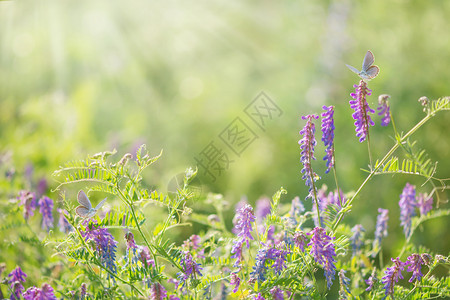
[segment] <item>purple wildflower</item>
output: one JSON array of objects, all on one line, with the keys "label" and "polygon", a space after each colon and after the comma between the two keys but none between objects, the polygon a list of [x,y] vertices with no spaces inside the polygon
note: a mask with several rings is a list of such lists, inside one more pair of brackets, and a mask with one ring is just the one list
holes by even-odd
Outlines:
[{"label": "purple wildflower", "polygon": [[20,299],[22,292],[25,290],[21,282],[25,282],[26,280],[25,279],[27,276],[21,269],[18,265],[14,270],[13,269],[9,275],[8,273],[8,277],[10,277],[10,279],[8,279],[8,283],[12,284],[11,285],[10,287],[13,292],[11,296],[11,299]]},{"label": "purple wildflower", "polygon": [[59,226],[60,231],[64,233],[68,233],[73,230],[73,228],[68,221],[64,215],[69,213],[64,209],[58,208],[57,210],[59,214],[58,226]]},{"label": "purple wildflower", "polygon": [[190,277],[195,279],[197,275],[202,276],[201,272],[202,268],[201,269],[200,264],[196,263],[189,251],[183,251],[183,256],[180,263],[182,268],[182,272],[177,273],[179,279],[182,284],[183,288],[185,286],[186,282]]},{"label": "purple wildflower", "polygon": [[314,148],[317,143],[314,136],[315,132],[315,125],[313,122],[314,119],[318,120],[319,116],[313,114],[313,115],[302,116],[302,120],[307,120],[307,121],[303,129],[299,133],[304,137],[299,141],[301,152],[301,161],[303,165],[301,172],[304,173],[302,177],[305,181],[305,185],[309,187],[309,193],[306,198],[310,197],[313,198],[314,189],[315,189],[314,183],[319,176],[313,172],[311,164],[313,159],[315,161],[314,152]]},{"label": "purple wildflower", "polygon": [[188,239],[184,241],[182,246],[187,250],[191,249],[195,250],[200,247],[200,243],[201,239],[200,236],[196,235],[191,235]]},{"label": "purple wildflower", "polygon": [[251,272],[251,278],[255,278],[259,281],[265,281],[265,275],[267,268],[265,265],[266,261],[269,257],[268,258],[269,249],[263,245],[258,251],[256,257],[255,261],[255,265],[253,267],[253,272]]},{"label": "purple wildflower", "polygon": [[155,266],[155,263],[151,256],[150,252],[147,246],[138,246],[138,258],[146,269],[147,267],[151,266]]},{"label": "purple wildflower", "polygon": [[255,216],[253,214],[253,208],[248,204],[247,204],[237,211],[238,218],[237,216],[237,223],[235,227],[238,233],[237,232],[238,238],[239,236],[243,242],[244,240],[247,244],[247,248],[249,248],[249,240],[253,240],[253,238],[251,234],[252,228],[252,224],[255,220]]},{"label": "purple wildflower", "polygon": [[86,298],[87,294],[87,287],[85,283],[82,283],[80,289],[80,299],[82,300]]},{"label": "purple wildflower", "polygon": [[352,248],[352,256],[356,256],[356,255],[360,254],[361,250],[360,252],[361,247],[364,243],[363,232],[366,232],[361,224],[356,224],[351,230],[353,233],[352,237],[350,237],[351,244]]},{"label": "purple wildflower", "polygon": [[366,280],[365,281],[369,286],[365,289],[367,292],[371,291],[374,287],[375,284],[378,280],[376,276],[376,268],[373,268],[373,270],[370,277]]},{"label": "purple wildflower", "polygon": [[388,295],[392,295],[394,292],[394,287],[396,283],[397,283],[399,279],[403,279],[403,277],[401,273],[404,269],[406,263],[400,261],[398,257],[394,259],[392,257],[391,259],[393,263],[394,261],[394,266],[390,267],[384,272],[385,276],[382,277],[382,282],[385,286],[384,285],[385,293],[385,299]]},{"label": "purple wildflower", "polygon": [[[127,244],[125,255],[125,260],[127,264],[128,264],[130,257],[131,254],[131,261],[136,264],[139,259],[139,255],[138,257],[137,251],[139,247],[135,242],[133,233],[132,233],[128,231],[125,234],[126,246]],[[146,258],[144,261],[147,262]]]},{"label": "purple wildflower", "polygon": [[270,199],[266,197],[262,197],[256,201],[255,209],[255,213],[256,219],[258,223],[261,223],[266,216],[270,214],[271,210],[271,203]]},{"label": "purple wildflower", "polygon": [[36,203],[35,194],[31,192],[27,191],[20,191],[19,193],[18,200],[20,201],[19,204],[24,207],[24,216],[25,220],[28,220],[30,216],[34,216],[34,211],[37,207]]},{"label": "purple wildflower", "polygon": [[265,298],[260,294],[262,293],[258,293],[258,295],[255,295],[253,299],[254,300],[265,300]]},{"label": "purple wildflower", "polygon": [[[320,212],[325,211],[330,205],[335,206],[340,209],[345,204],[346,200],[344,195],[342,191],[338,194],[337,189],[333,192],[330,191],[327,195],[327,188],[324,184],[321,189],[319,189],[317,193],[317,197],[319,204],[319,208]],[[317,218],[316,206],[313,206],[312,209],[313,215],[313,219],[316,227],[320,225]],[[320,216],[322,222],[328,219],[325,213]]]},{"label": "purple wildflower", "polygon": [[178,289],[179,281],[177,279],[173,278],[169,278],[167,281],[170,283],[173,283],[175,285],[174,289],[176,290]]},{"label": "purple wildflower", "polygon": [[350,290],[349,287],[350,283],[350,279],[345,276],[346,271],[342,269],[341,269],[338,274],[339,276],[340,287],[339,294],[340,298],[338,299],[348,299],[348,294],[350,294]]},{"label": "purple wildflower", "polygon": [[407,238],[410,236],[411,232],[412,218],[415,214],[415,207],[417,206],[415,198],[416,194],[415,186],[411,185],[407,183],[400,197],[399,205],[400,207],[400,216],[401,224],[404,229],[404,233]]},{"label": "purple wildflower", "polygon": [[334,165],[334,129],[335,129],[333,116],[334,114],[334,106],[323,106],[322,108],[326,111],[322,115],[322,120],[321,129],[323,133],[322,140],[326,148],[326,154],[322,160],[326,160],[327,169],[324,173],[328,173]]},{"label": "purple wildflower", "polygon": [[38,205],[40,206],[40,210],[39,210],[43,217],[42,222],[42,228],[46,228],[48,232],[52,227],[53,229],[53,217],[52,213],[53,205],[53,200],[46,196],[44,196],[39,200]]},{"label": "purple wildflower", "polygon": [[304,248],[307,240],[307,235],[304,233],[300,231],[298,231],[294,233],[294,242],[295,246],[301,250],[303,252],[304,252]]},{"label": "purple wildflower", "polygon": [[349,103],[351,107],[355,111],[352,115],[355,121],[354,125],[356,126],[356,136],[359,137],[359,141],[362,142],[365,140],[369,133],[369,127],[375,125],[368,113],[372,113],[376,112],[370,108],[366,100],[366,96],[371,95],[371,90],[367,87],[367,83],[363,80],[361,80],[358,85],[354,85],[355,93],[350,94],[354,100],[350,100]]},{"label": "purple wildflower", "polygon": [[284,292],[279,287],[275,286],[270,291],[271,296],[272,294],[272,299],[277,300],[284,300]]},{"label": "purple wildflower", "polygon": [[[387,236],[388,234],[387,227],[388,229],[388,223],[387,225],[388,219],[388,212],[390,212],[386,209],[379,208],[378,210],[379,214],[377,217],[375,236],[373,243],[373,248],[376,249],[380,246],[382,238]],[[375,252],[374,255],[375,257]]]},{"label": "purple wildflower", "polygon": [[[108,231],[107,229],[102,227],[98,227],[97,223],[96,221],[88,223],[87,219],[83,224],[87,227],[83,230],[79,231],[86,242],[93,241],[95,245],[96,250],[104,267],[114,274],[117,273],[117,268],[115,260],[116,258],[116,251],[118,242],[114,238]],[[108,272],[108,278],[113,278]]]},{"label": "purple wildflower", "polygon": [[52,287],[48,284],[44,283],[40,289],[36,287],[32,287],[28,289],[27,290],[23,295],[24,299],[27,300],[57,300],[56,296],[54,295],[54,291]]},{"label": "purple wildflower", "polygon": [[237,273],[236,272],[232,272],[234,273],[231,273],[230,285],[234,285],[232,292],[235,293],[237,292],[239,288],[240,282],[241,281]]},{"label": "purple wildflower", "polygon": [[315,227],[311,233],[308,234],[313,236],[312,237],[310,242],[307,246],[311,246],[310,254],[314,257],[315,261],[319,264],[324,268],[324,272],[327,282],[327,288],[329,289],[332,284],[336,270],[336,268],[334,264],[336,261],[334,257],[336,256],[335,247],[332,241],[334,239],[327,235],[325,229],[320,227]]},{"label": "purple wildflower", "polygon": [[39,197],[43,196],[46,192],[48,187],[47,182],[45,178],[41,178],[43,179],[40,179],[37,185],[37,189],[36,187],[37,193],[37,197]]},{"label": "purple wildflower", "polygon": [[378,105],[377,110],[379,111],[378,115],[381,116],[382,116],[381,122],[381,126],[388,126],[388,125],[390,122],[390,108],[388,100],[390,97],[389,95],[383,94],[378,97]]},{"label": "purple wildflower", "polygon": [[169,300],[180,300],[180,298],[175,295],[170,295],[169,298]]},{"label": "purple wildflower", "polygon": [[408,266],[407,272],[413,272],[413,274],[409,281],[409,282],[413,282],[415,278],[418,281],[420,281],[423,276],[421,272],[421,266],[426,263],[422,256],[418,254],[411,254],[407,259],[406,263]]},{"label": "purple wildflower", "polygon": [[302,214],[305,210],[305,209],[299,197],[297,196],[292,200],[291,207],[289,214],[289,218],[295,226],[296,225],[298,224],[298,216]]},{"label": "purple wildflower", "polygon": [[426,215],[432,208],[433,200],[432,196],[428,196],[428,195],[423,193],[419,193],[419,194],[417,197],[417,205],[419,208],[420,214],[422,215]]},{"label": "purple wildflower", "polygon": [[235,263],[234,262],[234,267],[238,267],[241,262],[243,258],[242,253],[242,248],[244,241],[242,240],[236,240],[238,241],[234,241],[233,244],[231,251],[232,254],[231,258],[235,258],[237,259]]},{"label": "purple wildflower", "polygon": [[154,300],[162,300],[166,298],[167,296],[167,292],[165,288],[159,283],[153,283],[150,288],[150,295],[149,299]]},{"label": "purple wildflower", "polygon": [[282,270],[286,268],[286,262],[287,256],[290,252],[285,243],[281,241],[276,247],[272,253],[271,257],[274,261],[271,267],[273,268],[276,273],[281,273]]}]

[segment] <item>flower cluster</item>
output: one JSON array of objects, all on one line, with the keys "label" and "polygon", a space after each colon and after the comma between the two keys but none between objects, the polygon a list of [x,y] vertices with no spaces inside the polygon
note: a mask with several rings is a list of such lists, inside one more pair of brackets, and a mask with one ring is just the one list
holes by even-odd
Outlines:
[{"label": "flower cluster", "polygon": [[8,283],[11,283],[10,288],[13,292],[11,296],[11,299],[20,299],[21,294],[24,290],[23,284],[21,283],[26,281],[25,279],[27,276],[18,265],[10,274],[8,274],[9,280],[8,278]]},{"label": "flower cluster", "polygon": [[[388,234],[387,227],[388,229],[388,223],[387,225],[388,219],[388,215],[389,211],[386,209],[379,208],[378,210],[379,214],[377,217],[375,236],[373,243],[373,248],[377,250],[381,243],[382,238],[387,236]],[[376,254],[375,252],[374,255]]]},{"label": "flower cluster", "polygon": [[57,300],[57,298],[54,294],[54,290],[53,289],[49,284],[45,283],[44,283],[40,289],[36,287],[32,287],[28,289],[27,290],[23,295],[24,300]]},{"label": "flower cluster", "polygon": [[335,258],[336,256],[335,247],[332,241],[334,239],[327,235],[325,229],[320,227],[315,227],[311,233],[312,237],[310,242],[307,246],[311,246],[310,254],[314,257],[315,261],[319,264],[324,268],[324,272],[327,282],[327,288],[329,289],[332,284],[336,270],[334,263],[336,262]]},{"label": "flower cluster", "polygon": [[350,294],[350,286],[349,288],[350,283],[350,279],[345,276],[346,271],[342,269],[338,272],[339,278],[340,287],[339,294],[340,298],[338,299],[348,299],[348,294]]},{"label": "flower cluster", "polygon": [[417,206],[415,196],[416,198],[416,191],[414,186],[408,183],[407,183],[400,197],[399,205],[400,207],[400,215],[401,225],[403,226],[403,230],[406,237],[409,237],[411,232],[412,218],[415,214],[415,207]]},{"label": "flower cluster", "polygon": [[24,216],[25,220],[28,220],[30,216],[34,216],[34,211],[37,207],[36,202],[35,195],[33,192],[25,191],[20,191],[18,196],[19,204],[20,205],[24,207]]},{"label": "flower cluster", "polygon": [[301,250],[303,252],[306,250],[304,249],[307,239],[307,235],[304,233],[300,231],[296,231],[294,234],[294,242],[295,246]]},{"label": "flower cluster", "polygon": [[38,205],[40,206],[40,210],[39,210],[43,217],[42,222],[42,228],[46,228],[48,232],[52,227],[53,229],[53,217],[52,213],[53,205],[53,200],[48,197],[44,196],[39,200]]},{"label": "flower cluster", "polygon": [[427,264],[431,258],[430,255],[426,254],[422,254],[420,255],[415,253],[410,255],[407,259],[406,263],[408,266],[407,272],[413,272],[413,274],[409,281],[409,282],[413,282],[415,278],[419,282],[423,276],[421,272],[421,267],[423,264]]},{"label": "flower cluster", "polygon": [[251,273],[251,278],[255,279],[259,281],[266,281],[266,272],[269,268],[273,269],[276,273],[280,273],[284,269],[286,268],[286,262],[287,256],[290,252],[285,243],[281,242],[274,247],[269,245],[262,244],[256,255],[255,264]]},{"label": "flower cluster", "polygon": [[396,283],[397,283],[399,279],[403,279],[403,277],[401,273],[404,269],[406,265],[406,263],[400,261],[398,257],[394,259],[392,257],[391,259],[394,264],[392,267],[388,267],[386,271],[384,272],[385,274],[382,278],[382,282],[384,285],[385,293],[385,297],[394,293],[394,287]]},{"label": "flower cluster", "polygon": [[379,111],[378,115],[381,116],[382,116],[381,122],[381,126],[388,126],[390,122],[391,118],[390,113],[390,108],[388,98],[389,100],[390,96],[385,94],[381,95],[380,95],[378,99],[378,105],[377,110]]},{"label": "flower cluster", "polygon": [[239,277],[236,272],[232,272],[230,276],[231,277],[230,282],[230,284],[234,286],[233,291],[233,293],[236,293],[238,290],[240,285],[240,281],[241,281]]},{"label": "flower cluster", "polygon": [[[94,243],[96,251],[100,257],[101,262],[103,266],[111,272],[115,274],[117,272],[116,259],[116,252],[118,243],[105,227],[99,227],[96,220],[89,222],[86,219],[83,223],[86,229],[79,231],[86,242],[91,241]],[[108,277],[114,279],[108,272]]]},{"label": "flower cluster", "polygon": [[232,258],[237,258],[237,261],[235,262],[235,266],[239,265],[242,259],[242,247],[245,242],[248,249],[250,245],[248,240],[254,240],[251,234],[252,228],[252,224],[255,220],[255,216],[253,214],[253,208],[248,204],[244,204],[241,208],[237,210],[236,217],[235,232],[237,232],[238,239],[234,243],[231,252],[233,254]]},{"label": "flower cluster", "polygon": [[306,180],[305,181],[305,185],[309,187],[309,193],[307,197],[314,199],[314,195],[315,191],[314,183],[319,176],[313,172],[311,164],[313,159],[315,161],[314,152],[314,148],[317,143],[315,139],[315,125],[313,122],[314,119],[320,118],[315,114],[311,115],[303,116],[302,119],[307,121],[303,129],[299,133],[304,137],[299,141],[301,152],[301,160],[303,167],[301,171],[303,174],[302,179]]},{"label": "flower cluster", "polygon": [[202,276],[201,272],[199,272],[203,269],[199,266],[201,265],[195,261],[189,251],[183,251],[183,255],[180,264],[182,268],[181,272],[177,273],[180,283],[182,283],[182,288],[184,288],[188,279],[191,278],[195,279],[198,276]]},{"label": "flower cluster", "polygon": [[362,142],[368,137],[369,131],[369,127],[375,125],[368,113],[375,113],[375,111],[369,107],[367,102],[366,97],[370,95],[372,91],[367,87],[367,83],[363,80],[360,80],[359,85],[354,85],[355,93],[350,94],[353,99],[349,101],[351,108],[355,111],[352,115],[355,121],[354,125],[355,125],[356,136],[359,137],[359,141]]},{"label": "flower cluster", "polygon": [[365,290],[368,292],[372,290],[373,289],[375,284],[376,284],[378,280],[376,276],[376,268],[373,268],[373,270],[371,274],[367,280],[365,280],[365,283],[369,285]]},{"label": "flower cluster", "polygon": [[419,193],[417,196],[417,205],[419,209],[420,213],[420,215],[426,215],[430,210],[431,212],[433,201],[433,197],[423,193]]},{"label": "flower cluster", "polygon": [[335,130],[333,114],[334,116],[334,106],[323,106],[322,108],[326,111],[322,115],[322,120],[321,129],[323,134],[321,140],[323,141],[326,148],[326,154],[323,159],[326,161],[327,170],[324,173],[328,173],[335,164],[334,159],[334,128]]},{"label": "flower cluster", "polygon": [[57,210],[59,214],[58,224],[60,231],[64,233],[68,233],[73,230],[73,228],[68,221],[64,215],[69,213],[64,209],[58,208]]},{"label": "flower cluster", "polygon": [[166,290],[160,283],[156,282],[157,283],[153,283],[150,288],[150,295],[149,299],[154,300],[162,300],[166,298],[167,296],[167,292]]},{"label": "flower cluster", "polygon": [[365,231],[361,224],[356,224],[351,230],[353,234],[350,238],[350,240],[352,248],[352,256],[354,256],[358,255],[361,251],[361,247],[364,243],[363,231],[364,233]]}]

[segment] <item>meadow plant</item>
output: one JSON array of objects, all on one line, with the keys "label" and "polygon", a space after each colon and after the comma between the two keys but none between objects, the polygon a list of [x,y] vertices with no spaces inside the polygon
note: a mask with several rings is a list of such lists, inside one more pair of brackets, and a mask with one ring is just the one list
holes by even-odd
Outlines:
[{"label": "meadow plant", "polygon": [[[285,189],[280,187],[271,198],[262,197],[258,202],[244,200],[236,204],[232,229],[226,217],[227,203],[222,195],[210,193],[199,197],[188,187],[198,171],[189,167],[178,190],[170,195],[148,188],[143,180],[145,170],[153,165],[162,154],[152,157],[143,145],[135,152],[116,157],[116,151],[98,153],[81,160],[64,163],[53,175],[58,184],[59,198],[42,186],[37,191],[25,190],[25,186],[14,186],[14,196],[6,205],[15,222],[3,224],[4,228],[24,228],[33,234],[29,237],[21,236],[21,241],[32,248],[25,249],[23,253],[34,253],[38,267],[22,259],[14,264],[6,260],[0,269],[6,276],[1,282],[0,295],[14,299],[279,299],[407,299],[450,298],[449,257],[421,245],[412,239],[416,230],[429,220],[450,215],[443,198],[449,180],[436,177],[436,166],[422,149],[417,150],[412,135],[440,112],[450,110],[450,98],[432,100],[421,98],[418,109],[424,111],[424,117],[408,131],[398,133],[387,95],[380,95],[378,109],[384,131],[392,127],[392,146],[382,157],[372,157],[369,131],[376,125],[371,116],[375,112],[368,104],[373,91],[368,88],[368,79],[374,79],[379,70],[369,64],[362,71],[352,70],[364,78],[354,86],[350,101],[357,139],[360,143],[367,142],[369,164],[364,181],[345,193],[339,188],[335,152],[340,141],[336,139],[334,117],[339,111],[333,106],[323,106],[321,129],[323,146],[317,144],[315,127],[320,115],[309,114],[301,118],[300,156],[302,179],[308,190],[302,195],[294,195],[287,202]],[[361,192],[376,175],[400,175],[405,188],[387,200],[400,205],[389,211],[372,205],[383,194],[371,195],[371,221],[346,218],[355,204],[362,206]],[[92,199],[108,198],[93,209],[87,199],[80,204],[86,208],[76,209],[79,190],[83,188]],[[387,253],[383,248],[389,233],[401,238],[399,248]],[[332,176],[336,186],[316,188],[322,176]],[[177,239],[177,233],[197,224],[201,229]],[[325,149],[324,163],[315,161],[315,149]],[[414,177],[423,179],[423,186],[407,183],[406,177],[411,183]],[[208,209],[200,209],[207,214],[194,212],[197,203]],[[394,226],[388,222],[401,223],[403,234]],[[404,152],[404,160],[394,155],[397,150]],[[38,207],[42,219],[34,214]],[[56,209],[59,214],[57,220],[53,218]],[[53,230],[56,221],[60,230]]]}]

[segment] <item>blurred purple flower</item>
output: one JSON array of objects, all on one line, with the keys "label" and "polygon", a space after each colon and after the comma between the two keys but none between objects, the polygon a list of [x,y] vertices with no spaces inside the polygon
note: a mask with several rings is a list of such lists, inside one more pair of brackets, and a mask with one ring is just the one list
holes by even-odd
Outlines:
[{"label": "blurred purple flower", "polygon": [[166,290],[160,283],[156,282],[157,283],[153,283],[150,288],[150,294],[149,299],[154,300],[162,300],[166,298],[167,296],[167,292]]},{"label": "blurred purple flower", "polygon": [[176,290],[178,289],[179,281],[177,279],[173,278],[169,278],[167,281],[170,283],[173,283],[175,285],[174,289]]},{"label": "blurred purple flower", "polygon": [[298,231],[294,233],[294,242],[295,246],[301,250],[303,252],[304,252],[304,248],[307,240],[307,235],[304,233],[300,231]]},{"label": "blurred purple flower", "polygon": [[19,191],[19,196],[17,197],[19,201],[19,205],[24,206],[24,216],[25,220],[28,220],[30,216],[34,216],[34,211],[37,207],[36,203],[35,194],[31,192],[22,190],[24,191]]},{"label": "blurred purple flower", "polygon": [[182,268],[181,272],[177,273],[179,279],[182,284],[182,287],[185,287],[186,282],[190,277],[194,279],[198,276],[202,276],[201,272],[202,268],[201,269],[200,264],[196,263],[189,251],[183,251],[183,256],[180,263]]},{"label": "blurred purple flower", "polygon": [[378,105],[377,110],[379,111],[378,115],[381,116],[382,116],[381,122],[381,126],[388,126],[388,125],[390,122],[390,108],[388,100],[390,97],[389,95],[383,94],[378,97]]},{"label": "blurred purple flower", "polygon": [[417,197],[417,205],[419,208],[420,214],[422,215],[426,215],[430,210],[431,212],[433,201],[433,197],[423,193],[419,193]]},{"label": "blurred purple flower", "polygon": [[42,196],[46,193],[47,189],[47,180],[44,178],[43,178],[39,180],[36,190],[37,190],[37,197],[41,197]]},{"label": "blurred purple flower", "polygon": [[255,295],[253,299],[254,300],[265,300],[265,298],[260,294],[262,293],[258,293],[258,295]]},{"label": "blurred purple flower", "polygon": [[386,271],[384,272],[385,276],[382,277],[382,282],[384,285],[385,293],[385,297],[382,299],[384,299],[389,295],[393,295],[394,291],[394,287],[396,283],[397,283],[399,279],[403,279],[401,272],[404,270],[406,263],[400,261],[398,257],[394,259],[392,257],[391,259],[393,263],[394,261],[394,265],[392,267],[388,267]]},{"label": "blurred purple flower", "polygon": [[420,281],[423,276],[421,272],[421,266],[426,263],[420,254],[411,254],[407,259],[406,264],[408,267],[407,271],[409,272],[413,272],[413,274],[409,281],[409,282],[413,282],[415,278],[418,281]]},{"label": "blurred purple flower", "polygon": [[199,248],[200,247],[200,243],[201,239],[200,236],[196,235],[191,235],[189,239],[185,240],[183,243],[183,247],[187,250],[191,249],[195,250]]},{"label": "blurred purple flower", "polygon": [[400,197],[399,205],[400,207],[400,218],[404,233],[407,238],[409,237],[411,233],[412,217],[415,216],[415,208],[417,205],[415,197],[416,197],[416,193],[415,186],[411,185],[412,184],[407,183]]},{"label": "blurred purple flower", "polygon": [[364,241],[363,232],[365,232],[365,230],[361,224],[356,224],[351,230],[353,234],[349,239],[351,243],[352,249],[352,256],[356,256],[357,255],[361,252],[360,250],[362,245],[364,245]]},{"label": "blurred purple flower", "polygon": [[155,263],[151,256],[150,252],[147,246],[138,246],[138,258],[146,269],[147,267],[151,266],[155,267]]},{"label": "blurred purple flower", "polygon": [[[388,212],[390,212],[386,209],[379,208],[378,210],[379,214],[377,217],[375,236],[373,243],[373,248],[377,250],[381,243],[382,238],[387,236],[388,234],[387,227],[388,229],[388,223],[387,225],[388,219]],[[374,256],[377,254],[375,253],[372,255]]]},{"label": "blurred purple flower", "polygon": [[80,299],[82,300],[86,298],[87,294],[87,288],[86,283],[82,283],[80,289]]},{"label": "blurred purple flower", "polygon": [[[86,242],[93,241],[95,245],[96,250],[104,267],[113,273],[117,273],[117,266],[115,261],[116,257],[116,252],[118,243],[105,227],[98,227],[96,220],[89,222],[86,219],[83,223],[85,230],[79,230],[82,236]],[[114,281],[114,278],[108,272],[108,278],[112,278]]]},{"label": "blurred purple flower", "polygon": [[324,173],[328,173],[334,165],[334,128],[335,130],[333,114],[334,116],[334,106],[323,106],[322,108],[326,111],[321,114],[322,118],[321,130],[323,131],[322,140],[326,148],[326,154],[322,160],[326,160],[327,169]]},{"label": "blurred purple flower", "polygon": [[359,141],[362,142],[365,140],[369,133],[369,127],[375,125],[368,113],[374,113],[375,111],[369,107],[365,96],[370,96],[372,91],[367,87],[367,83],[363,80],[361,80],[358,85],[354,85],[355,93],[350,94],[354,100],[350,100],[349,103],[352,109],[355,111],[352,115],[355,121],[354,125],[356,126],[356,136],[359,137]]},{"label": "blurred purple flower", "polygon": [[235,241],[234,240],[233,245],[231,251],[232,254],[231,258],[235,258],[237,259],[233,266],[237,268],[240,264],[243,258],[242,249],[244,241],[240,239]]},{"label": "blurred purple flower", "polygon": [[22,292],[25,290],[21,282],[25,282],[26,280],[24,279],[28,276],[21,270],[22,269],[18,266],[8,274],[9,280],[8,278],[8,283],[11,283],[10,287],[13,292],[11,296],[11,299],[20,299]]},{"label": "blurred purple flower", "polygon": [[271,210],[271,203],[270,199],[266,197],[262,197],[256,201],[255,210],[255,214],[256,220],[258,223],[262,223],[263,219],[268,215],[270,214]]},{"label": "blurred purple flower", "polygon": [[336,262],[335,257],[336,257],[335,248],[333,242],[333,238],[327,235],[325,229],[320,227],[315,227],[312,232],[308,234],[313,236],[312,237],[310,242],[307,246],[311,246],[310,254],[314,257],[315,261],[323,267],[325,275],[327,282],[327,288],[330,289],[336,270],[334,263]]},{"label": "blurred purple flower", "polygon": [[317,143],[314,136],[315,132],[315,125],[312,120],[316,119],[316,120],[320,117],[314,114],[312,115],[302,116],[302,120],[307,120],[304,128],[298,133],[304,137],[299,141],[301,152],[301,160],[303,167],[301,171],[303,174],[302,179],[306,180],[305,181],[305,185],[309,187],[309,193],[306,198],[311,197],[313,200],[315,191],[313,191],[314,187],[314,182],[320,177],[315,173],[313,172],[311,164],[313,159],[315,161],[314,152],[314,148]]},{"label": "blurred purple flower", "polygon": [[284,300],[284,292],[279,287],[275,286],[270,291],[270,293],[272,297],[272,299],[277,300]]},{"label": "blurred purple flower", "polygon": [[292,200],[291,207],[289,214],[290,217],[289,218],[295,226],[296,225],[298,224],[298,218],[304,211],[305,213],[305,209],[299,197],[297,196]]},{"label": "blurred purple flower", "polygon": [[366,280],[365,279],[366,284],[370,285],[365,289],[368,292],[372,290],[375,284],[378,280],[376,276],[376,268],[373,268],[373,270],[370,277]]},{"label": "blurred purple flower", "polygon": [[170,295],[169,298],[169,300],[180,300],[180,298],[175,295]]},{"label": "blurred purple flower", "polygon": [[64,209],[58,208],[57,210],[59,214],[58,226],[59,226],[60,231],[64,233],[68,233],[73,230],[73,228],[68,221],[64,215],[69,213]]},{"label": "blurred purple flower", "polygon": [[339,278],[340,287],[339,294],[340,298],[338,299],[348,299],[348,294],[350,294],[350,290],[349,287],[350,283],[350,279],[345,276],[346,271],[342,269],[338,272]]},{"label": "blurred purple flower", "polygon": [[28,289],[27,290],[23,295],[24,299],[27,300],[57,300],[56,296],[54,295],[54,291],[52,287],[48,284],[44,283],[40,289],[36,287],[32,287]]},{"label": "blurred purple flower", "polygon": [[40,206],[40,210],[39,210],[43,217],[42,222],[42,228],[46,228],[48,232],[52,227],[53,229],[53,221],[54,221],[52,212],[53,208],[53,200],[46,196],[44,196],[39,200],[38,205]]},{"label": "blurred purple flower", "polygon": [[240,282],[241,281],[237,273],[236,272],[232,272],[234,273],[231,273],[230,285],[234,285],[232,292],[235,293],[237,292],[239,288]]}]

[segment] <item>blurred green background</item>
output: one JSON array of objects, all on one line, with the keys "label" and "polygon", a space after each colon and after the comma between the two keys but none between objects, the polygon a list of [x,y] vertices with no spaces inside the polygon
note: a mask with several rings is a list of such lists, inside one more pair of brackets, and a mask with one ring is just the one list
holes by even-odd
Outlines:
[{"label": "blurred green background", "polygon": [[[320,113],[322,105],[335,105],[337,171],[341,187],[347,192],[355,190],[367,175],[359,169],[368,165],[367,146],[359,143],[355,135],[349,100],[358,77],[346,68],[345,63],[359,67],[367,50],[371,49],[382,72],[368,86],[374,91],[368,102],[375,109],[378,94],[391,94],[391,108],[399,130],[407,131],[424,116],[417,99],[423,95],[433,99],[449,95],[450,66],[450,1],[243,1],[202,0],[194,2],[180,1],[0,1],[0,151],[4,166],[14,167],[17,176],[23,176],[27,167],[33,166],[35,180],[44,176],[55,187],[50,175],[61,164],[72,159],[82,159],[88,154],[115,148],[122,154],[133,151],[144,142],[153,155],[164,149],[163,156],[146,176],[147,183],[164,191],[172,178],[190,166],[196,167],[195,157],[237,117],[245,118],[244,109],[263,90],[284,112],[269,122],[263,130],[246,120],[259,137],[213,182],[199,172],[204,191],[221,192],[230,203],[236,203],[244,194],[252,204],[262,195],[270,196],[281,186],[287,189],[286,203],[296,196],[305,197],[307,193],[300,171],[299,131],[304,125],[300,115]],[[390,236],[388,250],[402,243],[404,238],[399,226],[398,200],[406,181],[415,184],[420,192],[430,192],[429,184],[421,188],[424,178],[402,176],[376,177],[354,203],[353,212],[345,218],[350,227],[361,222],[372,237],[378,207],[390,208]],[[415,135],[419,147],[427,150],[433,160],[439,161],[436,177],[449,178],[450,139],[448,133],[450,114],[441,113]],[[429,222],[413,239],[445,255],[450,247],[447,233],[450,223],[448,218]],[[371,129],[372,151],[375,158],[381,158],[392,145],[392,127],[380,128],[379,117],[373,116],[377,125]],[[334,189],[332,174],[324,175],[324,147],[318,144],[314,169],[322,178],[317,185],[325,184]]]}]

